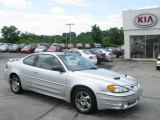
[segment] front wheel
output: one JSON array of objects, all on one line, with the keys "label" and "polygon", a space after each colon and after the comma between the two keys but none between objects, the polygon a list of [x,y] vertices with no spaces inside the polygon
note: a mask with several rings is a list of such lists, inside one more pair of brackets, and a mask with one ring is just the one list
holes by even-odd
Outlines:
[{"label": "front wheel", "polygon": [[73,95],[73,101],[72,101],[76,109],[80,112],[86,114],[95,112],[97,110],[97,106],[96,99],[94,93],[90,90],[86,88],[80,88],[76,90]]},{"label": "front wheel", "polygon": [[13,75],[11,78],[10,83],[11,89],[13,92],[14,93],[18,94],[22,92],[22,88],[20,80],[18,76],[17,75]]}]

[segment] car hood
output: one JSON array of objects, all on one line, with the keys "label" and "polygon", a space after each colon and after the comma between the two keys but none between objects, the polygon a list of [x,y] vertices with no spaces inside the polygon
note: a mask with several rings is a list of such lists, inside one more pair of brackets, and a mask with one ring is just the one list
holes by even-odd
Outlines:
[{"label": "car hood", "polygon": [[90,69],[92,70],[90,70],[74,71],[74,74],[80,76],[84,78],[88,78],[93,79],[99,81],[110,82],[111,84],[124,85],[132,85],[137,83],[136,79],[133,78],[127,75],[122,75],[124,74],[119,73],[109,70],[101,68],[94,70]]}]

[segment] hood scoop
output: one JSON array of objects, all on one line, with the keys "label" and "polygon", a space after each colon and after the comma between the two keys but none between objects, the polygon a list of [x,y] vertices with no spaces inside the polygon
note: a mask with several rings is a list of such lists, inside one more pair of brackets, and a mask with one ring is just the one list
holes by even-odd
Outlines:
[{"label": "hood scoop", "polygon": [[[120,77],[116,77],[112,79],[119,80],[120,80]],[[124,76],[127,77],[127,75]]]},{"label": "hood scoop", "polygon": [[116,77],[113,79],[118,80],[120,79],[120,77]]}]

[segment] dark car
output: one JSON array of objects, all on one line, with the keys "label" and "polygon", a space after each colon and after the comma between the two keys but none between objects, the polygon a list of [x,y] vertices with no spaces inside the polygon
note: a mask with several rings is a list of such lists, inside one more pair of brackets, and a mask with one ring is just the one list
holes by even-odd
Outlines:
[{"label": "dark car", "polygon": [[119,56],[123,55],[123,54],[120,48],[111,47],[108,47],[104,49],[107,49],[105,50],[112,52],[115,57],[118,58],[119,58]]},{"label": "dark car", "polygon": [[17,52],[17,53],[21,51],[21,46],[17,44],[13,44],[9,47],[8,51],[11,52]]},{"label": "dark car", "polygon": [[94,43],[90,45],[92,46],[90,47],[95,48],[102,48],[102,45],[99,43]]},{"label": "dark car", "polygon": [[8,52],[9,49],[12,44],[8,43],[5,43],[1,45],[0,48],[0,52]]},{"label": "dark car", "polygon": [[88,52],[89,50],[92,54],[96,55],[98,62],[98,64],[102,64],[100,63],[106,61],[106,57],[105,53],[103,53],[95,49],[89,49]]},{"label": "dark car", "polygon": [[31,45],[27,45],[21,49],[21,53],[34,53],[35,49],[36,49],[36,45],[32,44]]},{"label": "dark car", "polygon": [[37,46],[44,46],[48,49],[50,46],[50,44],[46,43],[42,43]]}]

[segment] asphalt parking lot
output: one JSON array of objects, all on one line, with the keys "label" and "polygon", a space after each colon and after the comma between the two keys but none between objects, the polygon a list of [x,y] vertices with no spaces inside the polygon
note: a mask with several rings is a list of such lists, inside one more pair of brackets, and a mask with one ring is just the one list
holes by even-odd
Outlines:
[{"label": "asphalt parking lot", "polygon": [[128,61],[124,61],[123,58],[115,59],[114,62],[109,62],[103,63],[98,67],[103,67],[126,74],[130,75],[136,78],[139,82],[143,88],[143,95],[140,103],[136,106],[132,108],[125,110],[109,110],[97,111],[95,114],[85,115],[77,112],[73,106],[61,100],[33,92],[27,91],[20,95],[15,94],[11,92],[9,84],[5,81],[3,76],[6,62],[7,62],[9,58],[22,57],[27,54],[13,53],[0,53],[0,120],[108,120],[106,119],[113,120],[120,120],[124,119],[129,120],[159,120],[160,116],[160,89],[159,91],[160,85],[160,70],[158,71],[156,70],[154,62],[146,62]]}]

